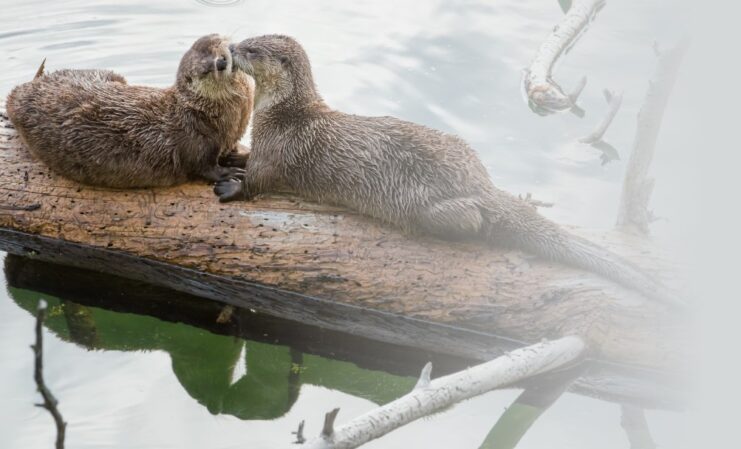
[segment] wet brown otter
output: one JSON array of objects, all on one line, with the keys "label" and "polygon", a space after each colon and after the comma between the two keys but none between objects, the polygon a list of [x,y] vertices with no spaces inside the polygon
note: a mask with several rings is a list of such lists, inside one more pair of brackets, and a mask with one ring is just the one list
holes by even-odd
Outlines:
[{"label": "wet brown otter", "polygon": [[[234,70],[227,40],[215,34],[199,38],[181,59],[174,86],[165,89],[128,85],[123,77],[111,71],[87,70],[61,70],[44,76],[41,69],[34,80],[16,87],[10,94],[7,101],[8,115],[31,152],[58,174],[86,184],[122,188],[129,188],[173,185],[197,178],[215,181],[239,174],[242,168],[218,166],[219,157],[234,149],[247,126],[252,108],[253,80],[243,72]],[[227,157],[234,163],[239,163],[239,158]]]},{"label": "wet brown otter", "polygon": [[391,117],[363,117],[332,110],[325,104],[316,90],[308,57],[300,45],[292,37],[269,35],[247,39],[232,48],[236,66],[254,77],[256,84],[251,153],[244,177],[217,183],[215,191],[222,201],[251,198],[260,193],[285,187],[308,199],[341,205],[394,224],[408,231],[428,233],[445,239],[480,239],[499,245],[519,248],[547,258],[590,270],[655,297],[673,300],[658,283],[627,261],[588,241],[568,233],[552,222],[539,215],[531,205],[493,186],[486,170],[473,150],[461,138]]}]

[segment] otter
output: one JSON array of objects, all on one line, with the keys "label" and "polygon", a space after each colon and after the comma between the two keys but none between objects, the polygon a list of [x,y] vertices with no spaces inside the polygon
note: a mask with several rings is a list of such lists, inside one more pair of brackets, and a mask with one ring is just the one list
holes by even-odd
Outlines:
[{"label": "otter", "polygon": [[[234,153],[238,141],[245,132],[251,114],[254,83],[251,77],[234,68],[228,40],[214,33],[198,39],[181,58],[174,85],[168,89],[129,85],[123,76],[107,70],[61,70],[45,75],[42,66],[34,79],[13,89],[7,99],[7,114],[31,153],[58,174],[85,184],[117,188],[141,188],[173,185],[200,178],[213,182],[240,174],[244,160]],[[232,166],[221,166],[218,162],[220,157]]]},{"label": "otter", "polygon": [[474,150],[458,137],[392,117],[367,117],[347,114],[331,109],[324,103],[315,86],[308,57],[301,45],[289,36],[267,35],[248,39],[230,47],[237,67],[252,76],[256,82],[251,151],[245,174],[217,183],[214,190],[222,202],[251,199],[258,194],[278,189],[286,189],[310,200],[343,206],[392,224],[408,232],[427,234],[450,240],[479,240],[494,245],[518,248],[545,258],[592,271],[656,298],[675,301],[665,288],[629,262],[589,241],[569,233],[539,214],[531,204],[495,187]]}]

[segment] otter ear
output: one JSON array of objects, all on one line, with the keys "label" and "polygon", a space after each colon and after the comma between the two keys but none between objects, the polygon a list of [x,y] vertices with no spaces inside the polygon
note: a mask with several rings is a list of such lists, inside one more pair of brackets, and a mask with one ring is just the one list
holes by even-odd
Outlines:
[{"label": "otter ear", "polygon": [[285,65],[289,60],[288,56],[283,55],[282,57],[281,55],[279,59],[282,65]]}]

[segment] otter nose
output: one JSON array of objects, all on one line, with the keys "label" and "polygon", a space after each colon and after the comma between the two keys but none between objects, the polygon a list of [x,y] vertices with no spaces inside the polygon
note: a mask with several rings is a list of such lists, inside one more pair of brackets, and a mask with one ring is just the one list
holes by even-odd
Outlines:
[{"label": "otter nose", "polygon": [[216,67],[218,71],[222,71],[226,69],[228,64],[226,58],[223,56],[216,61]]}]

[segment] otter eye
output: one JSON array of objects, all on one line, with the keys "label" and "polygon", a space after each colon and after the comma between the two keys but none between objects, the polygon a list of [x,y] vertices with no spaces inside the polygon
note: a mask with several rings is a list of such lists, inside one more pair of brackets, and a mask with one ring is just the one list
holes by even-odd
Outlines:
[{"label": "otter eye", "polygon": [[252,56],[259,54],[257,52],[257,51],[251,48],[247,48],[249,49],[246,49],[246,54]]},{"label": "otter eye", "polygon": [[290,59],[286,56],[280,56],[279,59],[281,63],[282,64],[286,64],[289,60]]}]

